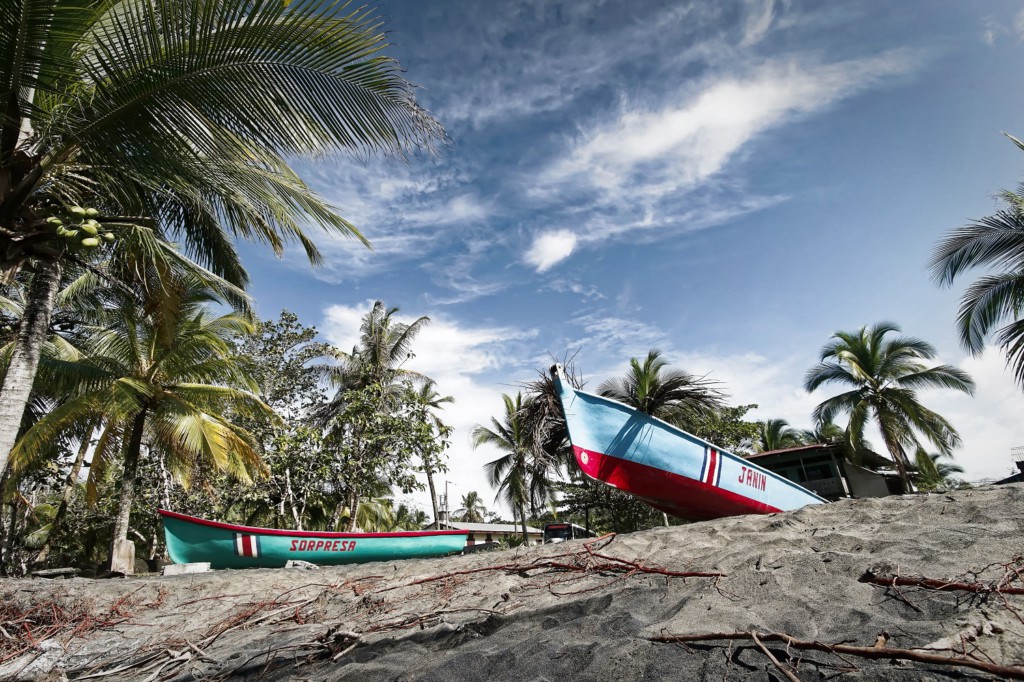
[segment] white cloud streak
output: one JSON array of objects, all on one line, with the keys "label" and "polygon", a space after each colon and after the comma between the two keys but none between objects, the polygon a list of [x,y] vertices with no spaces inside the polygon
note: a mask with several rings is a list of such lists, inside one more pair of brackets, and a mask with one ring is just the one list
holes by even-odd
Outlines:
[{"label": "white cloud streak", "polygon": [[574,142],[568,155],[549,166],[542,174],[543,182],[557,184],[584,178],[600,190],[611,191],[636,184],[639,175],[645,174],[647,183],[669,181],[668,191],[695,186],[722,170],[728,161],[760,133],[824,108],[875,85],[884,78],[907,74],[919,65],[921,56],[907,50],[895,50],[876,57],[822,65],[806,65],[795,62],[771,62],[745,77],[728,76],[712,79],[697,93],[656,109],[626,106],[615,120],[596,127]]}]

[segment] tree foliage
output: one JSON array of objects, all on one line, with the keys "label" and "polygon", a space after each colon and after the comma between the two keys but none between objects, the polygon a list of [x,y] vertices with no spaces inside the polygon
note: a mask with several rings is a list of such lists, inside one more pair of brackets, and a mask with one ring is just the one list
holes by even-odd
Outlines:
[{"label": "tree foliage", "polygon": [[[988,338],[992,336],[1003,352],[1018,384],[1024,389],[1024,183],[1015,191],[1004,190],[1000,195],[1003,207],[992,215],[969,223],[952,231],[935,246],[930,262],[930,267],[937,284],[950,287],[956,279],[970,270],[984,268],[990,271],[971,284],[963,294],[956,322],[963,346],[976,356],[983,351]],[[1010,139],[1019,149],[1024,150],[1024,143],[1010,135]]]},{"label": "tree foliage", "polygon": [[871,419],[876,423],[908,491],[912,488],[907,451],[917,451],[920,436],[947,456],[961,443],[959,433],[945,418],[924,406],[919,400],[917,390],[923,388],[944,388],[973,394],[974,382],[965,372],[947,365],[929,366],[924,363],[936,355],[934,348],[918,338],[891,335],[900,333],[900,328],[891,322],[882,322],[853,332],[838,331],[822,349],[819,363],[805,374],[805,388],[809,393],[826,384],[836,384],[848,390],[825,400],[816,407],[813,415],[816,421],[827,422],[843,412],[849,416],[848,432],[854,440],[852,444],[855,450],[861,449],[864,427]]}]

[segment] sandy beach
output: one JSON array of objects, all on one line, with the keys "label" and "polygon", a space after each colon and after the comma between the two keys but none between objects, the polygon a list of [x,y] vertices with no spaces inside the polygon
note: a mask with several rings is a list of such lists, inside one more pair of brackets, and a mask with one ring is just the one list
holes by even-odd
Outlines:
[{"label": "sandy beach", "polygon": [[[1024,595],[1024,510],[1024,487],[1016,485],[928,495],[845,501],[776,515],[736,517],[601,539],[445,558],[327,568],[227,571],[173,577],[147,576],[106,580],[5,580],[0,586],[3,596],[1,678],[35,680],[88,679],[145,680],[239,679],[478,680],[598,680],[607,679],[846,680],[994,679],[1024,673]],[[874,658],[844,651],[803,650],[780,640],[785,634],[801,642],[871,648]],[[923,655],[924,662],[896,657],[903,649]],[[735,635],[681,643],[680,637]]]}]

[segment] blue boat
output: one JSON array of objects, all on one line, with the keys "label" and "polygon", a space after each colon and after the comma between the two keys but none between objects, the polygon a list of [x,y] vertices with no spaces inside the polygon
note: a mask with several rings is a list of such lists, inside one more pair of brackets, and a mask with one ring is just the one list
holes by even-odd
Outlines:
[{"label": "blue boat", "polygon": [[300,560],[321,565],[337,565],[412,558],[434,557],[460,553],[465,548],[468,531],[419,531],[376,533],[325,532],[281,530],[244,526],[211,521],[165,510],[159,510],[163,522],[168,553],[175,564],[209,562],[212,568],[282,567],[290,560]]},{"label": "blue boat", "polygon": [[667,423],[613,400],[576,389],[568,382],[560,365],[554,365],[552,373],[564,413],[575,459],[586,476],[638,497],[655,508],[683,519],[700,520],[752,513],[761,514],[792,510],[811,504],[826,503],[825,499],[789,480]]}]

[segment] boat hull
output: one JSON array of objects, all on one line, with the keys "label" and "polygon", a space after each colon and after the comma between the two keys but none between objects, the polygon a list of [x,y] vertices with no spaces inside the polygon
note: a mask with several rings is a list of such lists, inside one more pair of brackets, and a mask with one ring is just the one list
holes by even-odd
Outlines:
[{"label": "boat hull", "polygon": [[582,471],[590,477],[638,497],[657,509],[685,519],[702,520],[752,513],[764,514],[796,509],[806,505],[825,503],[824,499],[789,480],[673,426],[615,401],[571,388],[557,366],[554,373],[575,457]]},{"label": "boat hull", "polygon": [[282,567],[290,560],[299,560],[321,565],[338,565],[413,558],[436,557],[460,552],[465,548],[467,531],[421,531],[386,533],[337,533],[277,530],[220,523],[159,509],[163,521],[168,552],[174,563],[208,562],[216,569],[231,568]]}]

